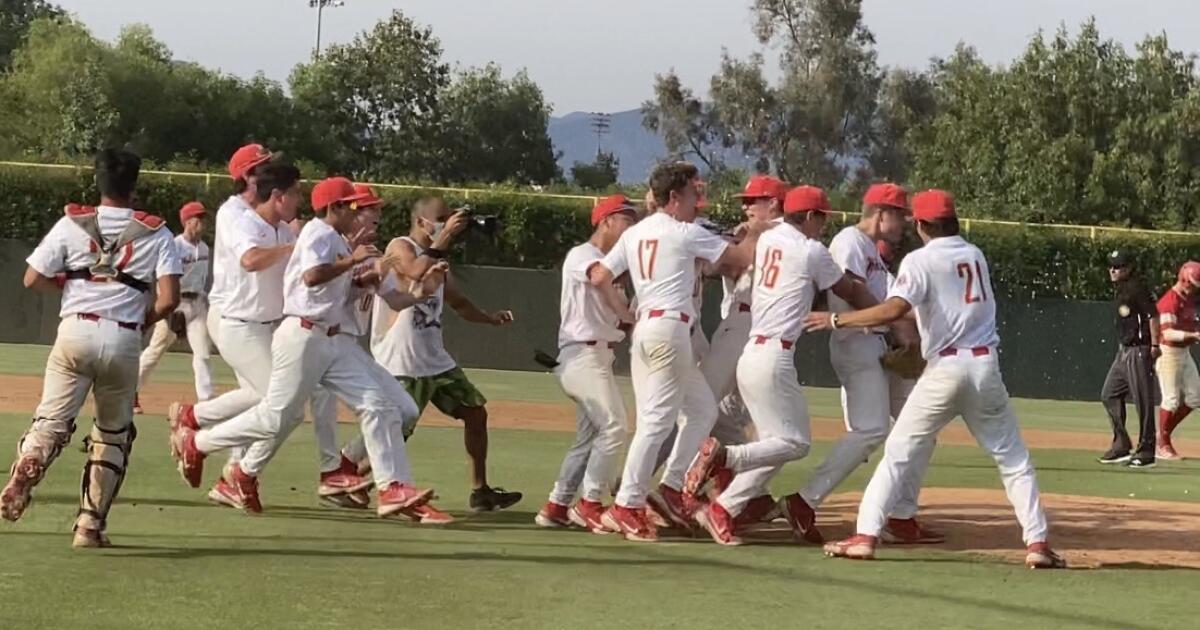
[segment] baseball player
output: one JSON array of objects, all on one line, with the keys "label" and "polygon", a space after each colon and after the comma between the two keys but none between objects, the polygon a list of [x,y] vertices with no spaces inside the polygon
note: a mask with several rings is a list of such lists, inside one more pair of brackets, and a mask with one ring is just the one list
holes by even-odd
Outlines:
[{"label": "baseball player", "polygon": [[[381,301],[376,301],[373,314],[371,349],[377,360],[406,387],[421,412],[431,401],[440,412],[463,421],[465,449],[468,455],[472,488],[468,506],[474,511],[492,511],[508,508],[521,500],[523,494],[488,485],[486,466],[488,442],[486,399],[470,381],[445,349],[441,319],[444,306],[448,306],[467,322],[502,326],[513,322],[512,312],[505,310],[489,313],[480,309],[460,291],[452,276],[447,276],[445,283],[414,307],[397,314]],[[441,198],[423,198],[414,206],[410,236],[396,238],[388,245],[386,258],[396,260],[401,280],[420,281],[432,266],[445,259],[455,236],[467,228],[471,219],[466,211],[452,212]],[[405,428],[405,435],[410,437],[417,425],[415,417]]]},{"label": "baseball player", "polygon": [[[588,268],[612,250],[621,235],[637,221],[636,210],[623,194],[602,198],[593,209],[591,221],[595,229],[590,240],[571,249],[563,262],[561,291],[558,365],[555,374],[564,391],[577,405],[577,432],[575,441],[566,454],[557,479],[547,502],[534,518],[541,527],[560,528],[574,524],[592,531],[603,531],[601,501],[614,479],[624,439],[626,420],[625,404],[612,369],[614,358],[613,349],[624,337],[618,316],[588,280]],[[571,505],[582,483],[582,489],[578,503]]]},{"label": "baseball player", "polygon": [[[752,437],[754,427],[736,385],[736,368],[750,334],[753,275],[752,267],[734,278],[723,276],[722,321],[714,333],[709,353],[701,360],[700,369],[718,402],[718,415],[711,435],[724,445],[745,443]],[[765,175],[757,175],[749,179],[741,194],[735,195],[740,201],[747,222],[778,222],[784,217],[783,204],[788,191],[788,185],[777,178]],[[739,525],[747,525],[771,518],[775,513],[776,501],[763,486],[760,493],[751,499],[737,517]],[[721,469],[709,498],[713,499],[727,488],[731,478],[728,469]]]},{"label": "baseball player", "polygon": [[[1131,256],[1120,250],[1111,253],[1108,262],[1110,278],[1115,286],[1117,319],[1118,350],[1102,387],[1101,398],[1109,417],[1114,439],[1109,448],[1099,459],[1099,463],[1110,464],[1127,463],[1130,468],[1148,468],[1156,465],[1155,392],[1154,362],[1161,354],[1158,312],[1153,295],[1133,272]],[[1132,399],[1140,419],[1138,446],[1134,449],[1126,427],[1126,399]]]},{"label": "baseball player", "polygon": [[1001,377],[997,352],[999,342],[995,322],[995,297],[986,260],[980,250],[959,236],[958,221],[952,195],[939,189],[917,193],[912,199],[912,212],[925,247],[908,255],[901,264],[895,286],[884,303],[867,310],[809,314],[805,319],[805,330],[867,329],[889,324],[915,311],[922,351],[928,363],[886,441],[884,455],[863,495],[855,536],[825,545],[826,555],[870,560],[904,479],[930,459],[937,433],[960,414],[981,446],[996,460],[1010,502],[1022,527],[1028,568],[1063,568],[1067,563],[1047,545],[1048,529],[1029,452],[1021,439],[1018,422]]},{"label": "baseball player", "polygon": [[[365,442],[361,435],[340,449],[336,449],[336,397],[327,396],[333,404],[312,404],[314,430],[318,435],[318,444],[321,460],[321,472],[317,495],[326,502],[339,507],[362,509],[369,507],[370,495],[366,490],[347,491],[355,477],[365,476],[371,468]],[[350,294],[342,327],[339,334],[355,340],[370,333],[369,322],[376,296],[387,302],[389,308],[398,311],[411,307],[416,301],[411,295],[400,290],[398,278],[383,259],[359,264],[354,271],[356,280]],[[363,197],[357,204],[356,221],[351,231],[359,242],[374,242],[384,202],[369,185],[354,184],[355,192]],[[398,515],[423,525],[439,525],[453,522],[453,517],[428,502],[401,510]],[[387,374],[381,381],[394,399],[398,408],[408,405],[409,396],[400,384]],[[377,376],[387,373],[384,368],[372,359],[372,368]],[[379,282],[364,282],[374,274],[378,274]]]},{"label": "baseball player", "polygon": [[602,516],[604,525],[635,541],[657,541],[657,532],[646,516],[645,507],[657,451],[678,421],[678,436],[658,491],[674,524],[688,527],[691,511],[681,491],[686,467],[712,429],[716,414],[716,402],[691,352],[690,326],[697,320],[690,294],[695,284],[696,259],[707,261],[732,274],[741,273],[752,261],[758,229],[737,246],[694,224],[698,197],[696,168],[687,162],[672,162],[655,167],[649,182],[658,210],[625,232],[610,252],[589,268],[589,278],[625,322],[635,319],[612,282],[615,277],[629,271],[638,304],[638,323],[632,335],[632,373],[637,409],[637,427],[628,454],[616,502]]},{"label": "baseball player", "polygon": [[[200,202],[195,201],[184,204],[179,213],[184,232],[174,238],[183,266],[183,274],[180,280],[181,300],[180,307],[171,316],[155,325],[149,345],[143,351],[140,358],[138,385],[139,392],[167,350],[176,340],[179,334],[185,334],[192,352],[192,367],[198,400],[207,400],[213,397],[212,371],[209,363],[210,345],[207,329],[207,311],[206,294],[209,276],[210,249],[203,239],[207,211]],[[135,395],[134,414],[143,413],[139,401]]]},{"label": "baseball player", "polygon": [[[339,334],[347,316],[353,267],[379,254],[373,245],[347,242],[346,235],[354,228],[359,201],[366,199],[346,178],[335,177],[320,181],[312,191],[312,205],[319,217],[305,226],[288,261],[284,283],[285,296],[284,319],[273,338],[270,383],[262,401],[248,412],[215,427],[198,431],[184,422],[172,427],[172,450],[184,479],[193,487],[199,487],[205,455],[223,448],[268,442],[278,446],[299,423],[308,394],[319,382],[358,412],[378,494],[377,514],[383,518],[428,501],[433,491],[413,487],[403,437],[403,424],[418,413],[414,403],[396,387],[393,379],[382,371],[351,336]],[[235,466],[235,484],[245,505],[257,500],[257,478],[246,484],[245,475]],[[439,280],[445,266],[433,268],[429,276]],[[285,194],[299,194],[296,181]],[[260,197],[267,175],[262,174],[259,181]]]},{"label": "baseball player", "polygon": [[[801,333],[802,317],[810,311],[815,292],[829,290],[856,306],[865,307],[878,303],[865,286],[839,267],[830,253],[814,236],[821,233],[830,207],[826,194],[818,187],[800,186],[787,193],[783,207],[786,215],[759,238],[756,248],[751,331],[737,367],[737,384],[758,432],[758,440],[742,445],[724,445],[716,438],[708,438],[687,475],[686,490],[694,495],[717,469],[729,467],[736,473],[723,493],[696,513],[696,518],[718,544],[740,545],[735,519],[785,463],[805,457],[812,442],[806,400],[799,384],[793,348]],[[783,499],[784,512],[798,539],[820,542],[813,521],[812,509],[796,494]]]},{"label": "baseball player", "polygon": [[[217,425],[252,408],[266,392],[272,369],[272,336],[283,315],[285,271],[296,237],[290,222],[295,219],[300,199],[299,171],[291,165],[274,162],[258,166],[255,171],[254,206],[249,212],[244,212],[221,234],[222,212],[239,212],[231,207],[218,211],[218,259],[223,251],[232,258],[233,265],[217,272],[215,282],[223,288],[218,305],[221,311],[215,338],[222,356],[238,375],[239,388],[194,406],[178,402],[171,405],[167,416],[172,426],[182,424],[197,428]],[[249,503],[240,502],[239,497],[253,495],[246,489],[238,489],[233,480],[256,479],[256,475],[240,466],[242,449],[234,449],[225,471],[207,495],[214,503],[259,512],[257,497]],[[270,450],[269,444],[261,449]]]},{"label": "baseball player", "polygon": [[[74,526],[73,547],[105,547],[111,544],[106,534],[108,513],[125,477],[135,432],[132,420],[132,404],[136,389],[142,327],[160,322],[178,306],[181,264],[170,233],[161,218],[130,209],[142,161],[138,156],[123,150],[105,150],[95,157],[95,180],[101,196],[99,207],[70,206],[29,257],[24,279],[24,287],[47,292],[61,289],[61,322],[45,371],[42,398],[30,428],[21,436],[9,479],[0,492],[0,517],[13,522],[19,519],[31,501],[31,493],[67,443],[75,429],[76,418],[89,393],[93,394],[96,412],[83,470],[80,507]],[[154,287],[156,295],[153,305],[147,308],[147,292]]]},{"label": "baseball player", "polygon": [[[880,361],[888,346],[883,335],[889,329],[836,330],[830,334],[830,360],[840,382],[843,417],[847,431],[812,473],[809,481],[798,493],[807,507],[798,511],[806,515],[818,509],[822,502],[883,442],[889,431],[891,399],[887,374]],[[887,297],[887,268],[878,251],[877,240],[899,243],[907,223],[908,201],[906,190],[894,184],[884,183],[871,186],[863,197],[861,218],[858,223],[841,230],[830,243],[829,252],[842,269],[857,281],[862,282],[878,302]],[[897,323],[894,329],[903,344],[915,344],[915,333],[907,319]],[[829,297],[829,306],[835,313],[852,310],[845,301],[834,295]],[[942,542],[940,538],[923,540],[918,529],[915,542]]]},{"label": "baseball player", "polygon": [[1165,460],[1182,459],[1171,443],[1171,433],[1193,409],[1200,408],[1200,374],[1190,352],[1190,347],[1200,339],[1200,324],[1197,320],[1195,299],[1200,282],[1200,263],[1190,260],[1179,269],[1177,281],[1159,300],[1157,306],[1161,330],[1162,352],[1155,365],[1161,389],[1157,458]]}]

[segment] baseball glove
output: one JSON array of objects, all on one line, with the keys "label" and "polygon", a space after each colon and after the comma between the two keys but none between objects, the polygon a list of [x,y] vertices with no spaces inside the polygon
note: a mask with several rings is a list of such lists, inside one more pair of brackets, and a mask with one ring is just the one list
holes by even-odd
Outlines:
[{"label": "baseball glove", "polygon": [[888,370],[907,380],[917,379],[925,369],[926,363],[921,354],[920,348],[916,346],[910,347],[897,347],[886,352],[880,359],[882,366]]},{"label": "baseball glove", "polygon": [[186,338],[186,334],[187,324],[186,317],[183,312],[177,311],[173,311],[167,318],[167,324],[169,328],[177,337]]}]

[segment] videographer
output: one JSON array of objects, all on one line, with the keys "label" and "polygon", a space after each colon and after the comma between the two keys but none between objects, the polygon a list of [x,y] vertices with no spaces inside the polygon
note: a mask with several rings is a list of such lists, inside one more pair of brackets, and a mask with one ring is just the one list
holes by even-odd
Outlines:
[{"label": "videographer", "polygon": [[[475,511],[489,511],[507,508],[520,501],[522,494],[488,486],[486,471],[488,443],[486,399],[473,385],[445,348],[441,322],[443,306],[447,305],[467,322],[504,326],[514,320],[511,311],[484,312],[462,294],[449,273],[444,286],[434,295],[399,313],[390,310],[380,300],[376,301],[372,324],[371,347],[376,360],[401,381],[422,411],[431,402],[443,413],[462,421],[464,426],[464,444],[469,459],[472,488],[468,507]],[[386,249],[385,260],[391,259],[403,280],[418,281],[431,266],[447,257],[456,237],[478,218],[472,217],[469,209],[451,210],[441,198],[427,197],[418,200],[413,209],[410,235],[393,239]],[[406,440],[415,429],[415,425],[404,427]]]}]

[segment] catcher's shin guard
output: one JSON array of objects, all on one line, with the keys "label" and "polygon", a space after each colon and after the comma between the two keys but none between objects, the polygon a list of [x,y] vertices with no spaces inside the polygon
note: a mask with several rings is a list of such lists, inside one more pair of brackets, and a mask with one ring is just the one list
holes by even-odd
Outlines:
[{"label": "catcher's shin guard", "polygon": [[125,478],[133,442],[136,437],[136,428],[131,422],[126,428],[111,432],[96,426],[92,428],[88,457],[83,469],[81,488],[81,502],[75,530],[84,529],[105,532],[107,514]]},{"label": "catcher's shin guard", "polygon": [[74,420],[57,420],[46,418],[35,418],[32,424],[18,441],[17,455],[10,469],[10,478],[0,492],[0,517],[10,521],[18,520],[30,503],[32,490],[44,477],[45,472],[69,442],[75,427]]}]

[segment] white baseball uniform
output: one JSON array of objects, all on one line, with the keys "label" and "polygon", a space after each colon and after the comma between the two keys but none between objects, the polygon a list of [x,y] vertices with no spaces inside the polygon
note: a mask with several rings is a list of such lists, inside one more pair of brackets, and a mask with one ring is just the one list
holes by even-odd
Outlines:
[{"label": "white baseball uniform", "polygon": [[883,457],[865,491],[859,511],[857,529],[860,534],[879,536],[904,481],[914,474],[914,467],[928,465],[938,431],[960,414],[980,446],[996,461],[1009,501],[1013,506],[1026,544],[1046,541],[1048,529],[1030,456],[1020,436],[1017,419],[1001,377],[997,349],[999,341],[995,321],[995,300],[987,262],[981,251],[959,236],[936,238],[904,259],[889,297],[903,299],[915,310],[924,355],[928,363],[885,443]]},{"label": "white baseball uniform", "polygon": [[1185,339],[1186,334],[1200,330],[1194,299],[1182,296],[1171,287],[1156,303],[1162,329],[1162,353],[1155,363],[1155,370],[1161,389],[1161,409],[1174,413],[1182,404],[1192,409],[1200,409],[1200,374],[1189,348],[1195,343]]},{"label": "white baseball uniform", "polygon": [[[108,508],[119,489],[132,439],[132,405],[136,390],[142,326],[147,312],[147,293],[121,282],[74,278],[63,284],[58,332],[46,366],[42,397],[32,424],[18,444],[18,456],[35,455],[48,468],[74,433],[76,418],[90,391],[95,399],[95,416],[88,462],[85,466],[80,514],[77,526],[103,532]],[[67,216],[58,221],[26,260],[29,266],[43,276],[50,277],[72,270],[89,268],[98,261],[90,236]],[[161,228],[130,241],[117,268],[135,279],[153,287],[159,277],[182,274],[182,266],[168,230]],[[95,209],[100,235],[108,243],[113,243],[133,220],[160,226],[162,220],[121,208],[102,206]]]},{"label": "white baseball uniform", "polygon": [[747,442],[751,428],[749,414],[742,413],[744,405],[736,386],[736,372],[738,362],[746,345],[752,323],[751,306],[752,302],[753,270],[749,269],[735,280],[722,277],[724,293],[722,304],[722,321],[713,335],[708,353],[700,362],[700,368],[718,403],[718,416],[711,434],[724,444],[737,444]]},{"label": "white baseball uniform", "polygon": [[[206,400],[213,397],[213,377],[209,362],[211,351],[207,325],[208,311],[206,297],[209,275],[210,253],[208,245],[202,241],[193,244],[183,234],[175,237],[174,242],[183,266],[183,273],[180,281],[181,301],[178,309],[184,316],[186,323],[186,337],[192,352],[192,367],[198,400]],[[149,376],[168,349],[178,338],[165,319],[156,324],[149,343],[141,354],[139,367],[138,388],[142,389],[148,381]]]},{"label": "white baseball uniform", "polygon": [[[914,465],[912,472],[902,483],[896,502],[891,513],[892,518],[905,519],[915,518],[918,512],[919,493],[929,464],[927,460],[924,465]],[[916,383],[916,379],[907,379],[890,370],[885,370],[888,380],[888,387],[891,424],[897,420],[908,398]],[[888,280],[888,291],[891,291],[895,283],[895,276],[889,272],[887,276]]]},{"label": "white baseball uniform", "polygon": [[692,305],[695,316],[690,329],[693,357],[699,363],[708,354],[710,347],[710,342],[703,329],[702,323],[703,299],[703,288],[705,265],[700,261],[696,261],[695,283],[692,295]]},{"label": "white baseball uniform", "polygon": [[589,268],[604,257],[604,253],[589,241],[572,248],[563,262],[561,286],[558,366],[554,372],[563,390],[576,404],[577,433],[575,441],[567,452],[548,500],[561,505],[571,505],[582,483],[581,498],[599,503],[613,482],[624,438],[627,411],[612,368],[614,358],[613,347],[625,337],[618,327],[619,319],[596,288],[591,285],[588,276]]},{"label": "white baseball uniform", "polygon": [[[858,329],[840,329],[830,333],[830,351],[831,363],[841,383],[841,399],[847,432],[833,447],[811,475],[809,483],[800,491],[800,496],[814,509],[879,446],[885,440],[890,424],[890,398],[887,375],[879,360],[886,351],[886,344],[881,331]],[[878,252],[875,242],[855,226],[849,226],[840,231],[831,242],[828,251],[843,271],[863,280],[868,290],[879,302],[887,296],[887,269]],[[853,309],[843,300],[832,293],[829,297],[830,308],[835,312],[845,312]]]},{"label": "white baseball uniform", "polygon": [[[219,247],[227,247],[228,260],[214,278],[214,285],[221,284],[220,303],[221,317],[215,339],[222,356],[239,377],[239,388],[194,406],[194,416],[201,427],[216,424],[244,412],[258,403],[266,391],[271,372],[272,357],[272,335],[283,314],[283,282],[287,259],[281,259],[269,267],[255,272],[246,271],[241,264],[242,255],[255,248],[271,248],[292,243],[296,240],[290,226],[283,222],[271,225],[252,209],[238,217],[228,232],[223,233]],[[218,212],[217,225],[221,230],[223,206]]]},{"label": "white baseball uniform", "polygon": [[196,446],[205,453],[266,440],[278,447],[302,419],[303,406],[313,388],[321,384],[358,412],[375,482],[382,488],[393,482],[412,481],[402,433],[403,420],[416,413],[415,403],[402,410],[384,389],[381,381],[396,383],[389,374],[385,380],[371,358],[351,335],[340,335],[341,325],[354,325],[355,318],[348,314],[351,274],[344,273],[326,283],[310,287],[302,280],[306,271],[351,255],[347,240],[322,219],[307,223],[287,264],[284,282],[284,320],[273,337],[270,384],[261,402],[251,410],[215,427],[203,429],[196,435]]},{"label": "white baseball uniform", "polygon": [[816,292],[827,290],[839,281],[844,274],[823,244],[807,237],[794,226],[783,223],[764,232],[757,242],[752,305],[752,323],[748,342],[737,366],[737,384],[758,433],[758,440],[746,444],[726,446],[726,464],[737,474],[717,501],[733,516],[739,514],[749,500],[757,496],[784,464],[806,456],[811,445],[811,432],[807,404],[795,366],[794,346],[803,331],[802,320],[810,312]]},{"label": "white baseball uniform", "polygon": [[628,270],[638,301],[638,322],[632,335],[631,366],[637,409],[637,427],[628,453],[617,501],[623,507],[637,508],[644,507],[658,449],[678,421],[678,436],[661,483],[679,491],[685,472],[715,422],[716,402],[692,354],[690,326],[698,321],[692,300],[696,279],[696,259],[716,263],[729,245],[725,240],[700,227],[657,212],[628,229],[601,262],[616,277]]}]

